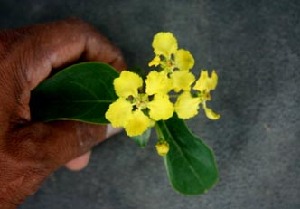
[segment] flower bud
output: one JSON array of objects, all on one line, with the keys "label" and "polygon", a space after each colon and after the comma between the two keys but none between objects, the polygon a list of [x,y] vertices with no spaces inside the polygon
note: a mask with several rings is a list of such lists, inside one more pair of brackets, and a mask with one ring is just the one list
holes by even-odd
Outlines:
[{"label": "flower bud", "polygon": [[161,141],[157,142],[155,146],[156,148],[156,150],[158,154],[159,155],[163,157],[166,156],[169,150],[169,144],[165,141]]}]

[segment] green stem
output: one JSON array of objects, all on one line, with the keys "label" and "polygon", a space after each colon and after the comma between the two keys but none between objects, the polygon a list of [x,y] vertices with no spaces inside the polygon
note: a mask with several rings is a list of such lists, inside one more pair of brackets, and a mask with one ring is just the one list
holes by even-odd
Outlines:
[{"label": "green stem", "polygon": [[160,130],[160,126],[157,124],[160,122],[156,122],[155,125],[155,129],[158,139],[158,141],[164,140],[163,141],[165,140],[164,135],[161,129]]}]

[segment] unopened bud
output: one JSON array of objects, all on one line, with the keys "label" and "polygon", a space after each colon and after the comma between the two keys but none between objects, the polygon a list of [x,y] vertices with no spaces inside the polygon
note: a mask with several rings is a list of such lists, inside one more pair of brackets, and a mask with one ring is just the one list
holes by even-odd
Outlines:
[{"label": "unopened bud", "polygon": [[169,148],[169,144],[165,141],[161,141],[157,142],[155,146],[156,148],[156,150],[158,154],[159,155],[163,157],[166,156],[167,152],[168,154]]}]

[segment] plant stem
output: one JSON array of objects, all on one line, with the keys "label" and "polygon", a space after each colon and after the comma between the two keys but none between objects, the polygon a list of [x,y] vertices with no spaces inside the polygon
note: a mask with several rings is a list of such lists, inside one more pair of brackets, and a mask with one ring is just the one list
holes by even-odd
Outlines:
[{"label": "plant stem", "polygon": [[158,139],[158,141],[164,140],[162,141],[166,140],[164,139],[164,135],[162,131],[156,121],[155,125],[155,129]]}]

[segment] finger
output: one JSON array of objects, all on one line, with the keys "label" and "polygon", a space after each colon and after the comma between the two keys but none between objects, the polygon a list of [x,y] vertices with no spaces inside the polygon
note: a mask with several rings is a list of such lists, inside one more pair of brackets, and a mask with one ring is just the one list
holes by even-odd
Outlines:
[{"label": "finger", "polygon": [[91,153],[90,151],[86,153],[74,159],[73,159],[66,164],[65,166],[69,169],[73,171],[77,171],[81,170],[87,166],[88,165]]},{"label": "finger", "polygon": [[[20,160],[29,159],[35,159],[40,161],[52,170],[54,170],[76,158],[88,153],[92,147],[110,137],[121,131],[123,129],[115,129],[108,125],[98,125],[83,123],[76,121],[53,121],[55,122],[43,123],[37,123],[21,128],[17,129],[8,137],[7,142],[8,151],[15,155],[15,150],[19,150],[17,155]],[[84,159],[88,164],[88,158],[82,158],[82,167],[85,165]],[[74,165],[74,161],[71,166],[72,167]]]},{"label": "finger", "polygon": [[8,150],[11,150],[12,154],[15,155],[15,150],[19,150],[18,154],[18,158],[23,159],[36,159],[54,170],[62,165],[63,165],[75,158],[87,153],[92,147],[106,139],[107,126],[94,125],[75,121],[53,121],[55,122],[43,123],[37,123],[18,129],[11,133],[11,135],[7,141],[8,146]]},{"label": "finger", "polygon": [[[51,23],[37,25],[20,29],[21,33],[25,36],[22,49],[25,50],[20,58],[24,60],[24,56],[28,56],[26,75],[30,85],[30,89],[32,89],[38,85],[41,81],[48,77],[52,70],[67,65],[80,59],[87,61],[99,61],[108,63],[120,71],[126,68],[126,65],[119,49],[110,42],[107,38],[102,35],[94,28],[88,24],[76,19],[71,19],[67,20]],[[33,48],[31,51],[27,50]]]}]

